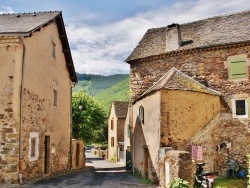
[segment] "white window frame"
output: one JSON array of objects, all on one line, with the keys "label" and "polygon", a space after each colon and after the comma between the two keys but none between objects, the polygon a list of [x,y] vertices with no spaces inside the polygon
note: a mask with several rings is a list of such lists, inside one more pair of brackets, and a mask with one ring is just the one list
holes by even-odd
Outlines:
[{"label": "white window frame", "polygon": [[[38,150],[39,142],[39,133],[37,132],[30,132],[29,142],[29,146],[28,157],[30,162],[33,161],[38,160],[39,156],[39,148]],[[32,139],[35,139],[35,156],[31,156]]]},{"label": "white window frame", "polygon": [[[233,99],[231,100],[232,104],[232,114],[233,118],[248,118],[248,99],[246,98],[235,98],[237,99]],[[245,115],[237,115],[236,112],[236,101],[238,100],[245,100]]]}]

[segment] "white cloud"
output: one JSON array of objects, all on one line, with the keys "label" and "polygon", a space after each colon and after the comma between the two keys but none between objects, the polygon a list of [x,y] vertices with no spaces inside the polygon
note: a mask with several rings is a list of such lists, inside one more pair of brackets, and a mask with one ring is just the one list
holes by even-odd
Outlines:
[{"label": "white cloud", "polygon": [[124,62],[128,56],[136,46],[139,41],[145,33],[147,29],[155,27],[161,27],[173,23],[185,23],[217,15],[242,11],[250,8],[250,5],[247,0],[225,0],[215,1],[199,0],[193,1],[181,0],[170,6],[163,7],[157,10],[145,12],[114,23],[110,23],[106,25],[94,26],[84,24],[74,23],[70,24],[66,27],[68,36],[75,65],[76,71],[80,73],[100,74],[107,75],[121,73],[129,73],[129,65]]},{"label": "white cloud", "polygon": [[15,13],[13,9],[11,8],[13,7],[7,6],[0,6],[0,14],[13,13]]}]

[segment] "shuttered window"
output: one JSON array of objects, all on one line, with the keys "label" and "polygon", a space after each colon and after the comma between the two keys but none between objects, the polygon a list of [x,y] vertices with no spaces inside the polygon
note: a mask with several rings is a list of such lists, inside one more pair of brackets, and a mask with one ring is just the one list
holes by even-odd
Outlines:
[{"label": "shuttered window", "polygon": [[244,59],[236,59],[238,60],[234,60],[230,62],[230,78],[234,79],[239,78],[246,78],[247,74],[246,73],[246,63]]}]

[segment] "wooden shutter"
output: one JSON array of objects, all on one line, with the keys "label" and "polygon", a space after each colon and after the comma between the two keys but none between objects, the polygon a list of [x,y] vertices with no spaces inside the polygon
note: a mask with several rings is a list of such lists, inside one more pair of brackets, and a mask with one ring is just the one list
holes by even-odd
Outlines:
[{"label": "wooden shutter", "polygon": [[230,78],[245,78],[246,76],[246,64],[244,59],[237,59],[239,60],[234,60],[230,62]]}]

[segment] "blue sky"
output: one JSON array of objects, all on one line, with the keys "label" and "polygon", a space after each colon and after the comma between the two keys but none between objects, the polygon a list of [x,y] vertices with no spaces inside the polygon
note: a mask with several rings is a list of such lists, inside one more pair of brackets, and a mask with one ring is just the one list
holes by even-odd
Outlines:
[{"label": "blue sky", "polygon": [[82,73],[107,75],[118,74],[129,74],[129,65],[124,62],[128,56],[136,46],[139,41],[143,36],[147,29],[165,26],[172,23],[178,23],[180,24],[198,20],[209,17],[248,10],[250,10],[250,5],[249,0],[157,0],[44,0],[40,1],[30,0],[0,0],[0,13],[19,13],[28,12],[51,11],[55,10],[62,11],[72,55],[76,70],[76,72]]}]

